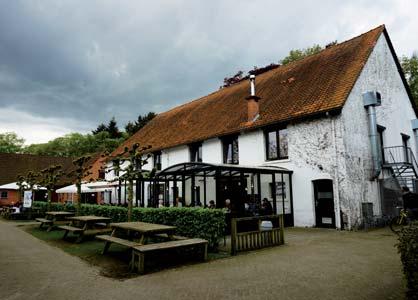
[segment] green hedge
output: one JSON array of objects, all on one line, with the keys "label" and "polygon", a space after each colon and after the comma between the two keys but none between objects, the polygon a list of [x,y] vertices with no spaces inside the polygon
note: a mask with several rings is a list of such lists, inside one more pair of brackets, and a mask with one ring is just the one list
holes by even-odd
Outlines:
[{"label": "green hedge", "polygon": [[[205,239],[209,241],[209,247],[214,248],[220,238],[224,235],[225,221],[225,211],[220,209],[192,208],[183,208],[170,207],[165,208],[133,208],[132,220],[169,225],[177,226],[176,234],[189,237],[197,237]],[[82,204],[81,215],[92,215],[103,216],[111,218],[113,222],[123,222],[127,221],[127,208],[115,206]],[[64,210],[70,211],[75,209],[73,205],[65,205],[57,203],[51,203],[51,210],[59,211]],[[39,208],[46,213],[47,207],[47,202],[34,202],[34,207]]]},{"label": "green hedge", "polygon": [[403,269],[407,282],[407,289],[408,287],[407,296],[408,299],[418,299],[418,222],[414,222],[411,226],[404,227],[401,232],[399,239],[399,243],[397,244],[398,250],[401,255],[401,260],[403,265]]}]

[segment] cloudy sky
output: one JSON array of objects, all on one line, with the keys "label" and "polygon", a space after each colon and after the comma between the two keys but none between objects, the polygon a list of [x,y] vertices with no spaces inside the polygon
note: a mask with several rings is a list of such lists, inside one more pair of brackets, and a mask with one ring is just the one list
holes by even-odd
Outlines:
[{"label": "cloudy sky", "polygon": [[151,1],[93,0],[43,0],[36,1],[0,0],[0,132],[15,131],[29,143],[46,141],[69,132],[88,132],[114,115],[122,128],[126,122],[148,111],[160,112],[218,89],[224,77],[232,75],[238,70],[245,70],[279,61],[290,49],[307,47],[317,43],[323,45],[334,40],[342,41],[362,33],[381,24],[386,24],[398,55],[409,55],[418,50],[418,1],[413,0],[289,1],[229,1],[225,0],[199,1],[155,0]]}]

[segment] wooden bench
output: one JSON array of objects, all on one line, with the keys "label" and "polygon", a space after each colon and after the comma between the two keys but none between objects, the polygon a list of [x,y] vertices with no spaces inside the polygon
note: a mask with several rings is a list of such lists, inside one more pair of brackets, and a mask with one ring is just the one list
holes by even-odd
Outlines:
[{"label": "wooden bench", "polygon": [[107,235],[99,235],[95,237],[97,238],[96,239],[102,240],[106,242],[105,245],[104,249],[102,253],[103,254],[105,254],[108,250],[112,242],[113,243],[119,244],[130,248],[132,248],[136,246],[143,245],[140,243],[131,241],[116,237],[114,237]]},{"label": "wooden bench", "polygon": [[182,236],[175,235],[169,236],[166,234],[156,234],[154,235],[155,237],[164,238],[166,239],[171,238],[173,240],[185,240],[190,238]]},{"label": "wooden bench", "polygon": [[53,221],[45,218],[37,218],[35,219],[36,221],[41,223],[39,227],[39,228],[43,228],[42,227],[44,224],[51,225],[53,224]]},{"label": "wooden bench", "polygon": [[79,234],[79,236],[77,240],[77,242],[81,241],[83,235],[84,229],[79,228],[77,227],[66,225],[61,225],[63,226],[58,226],[59,229],[65,230],[65,232],[63,238],[64,239],[66,238],[69,232],[72,232],[74,234]]},{"label": "wooden bench", "polygon": [[207,249],[208,241],[203,239],[193,238],[195,239],[188,239],[176,240],[160,243],[150,244],[138,246],[133,246],[131,266],[134,270],[137,265],[137,270],[139,274],[144,274],[144,265],[145,253],[163,250],[174,249],[197,246],[203,248],[202,255],[202,260],[207,260]]}]

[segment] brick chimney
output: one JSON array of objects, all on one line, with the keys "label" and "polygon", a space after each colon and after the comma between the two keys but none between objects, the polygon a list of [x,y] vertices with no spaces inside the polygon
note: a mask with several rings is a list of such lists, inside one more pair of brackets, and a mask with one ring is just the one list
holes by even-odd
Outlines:
[{"label": "brick chimney", "polygon": [[259,105],[258,100],[259,102],[260,97],[257,97],[255,93],[255,75],[250,75],[250,96],[246,98],[247,102],[247,122],[252,122],[256,120],[259,116]]}]

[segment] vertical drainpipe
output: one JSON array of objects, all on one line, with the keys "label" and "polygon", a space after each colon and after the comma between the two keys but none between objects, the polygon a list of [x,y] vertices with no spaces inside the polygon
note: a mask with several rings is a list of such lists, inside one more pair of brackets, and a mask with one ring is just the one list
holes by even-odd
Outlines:
[{"label": "vertical drainpipe", "polygon": [[367,109],[369,124],[369,135],[371,148],[372,152],[373,168],[373,174],[371,178],[372,180],[376,179],[379,175],[381,171],[381,162],[379,156],[377,125],[376,112],[375,107],[381,105],[381,97],[380,93],[375,91],[370,91],[372,92],[367,92],[362,95],[364,107]]},{"label": "vertical drainpipe", "polygon": [[334,164],[335,164],[334,174],[335,182],[335,188],[336,192],[334,192],[335,210],[335,222],[336,228],[341,229],[342,227],[340,214],[341,210],[340,200],[340,196],[339,189],[340,191],[339,178],[339,174],[338,172],[339,168],[339,164],[338,157],[339,159],[337,140],[337,131],[334,117],[331,116],[331,123],[332,137],[334,146],[335,154],[335,160]]},{"label": "vertical drainpipe", "polygon": [[411,121],[411,123],[415,138],[415,157],[418,157],[418,119],[415,119]]}]

